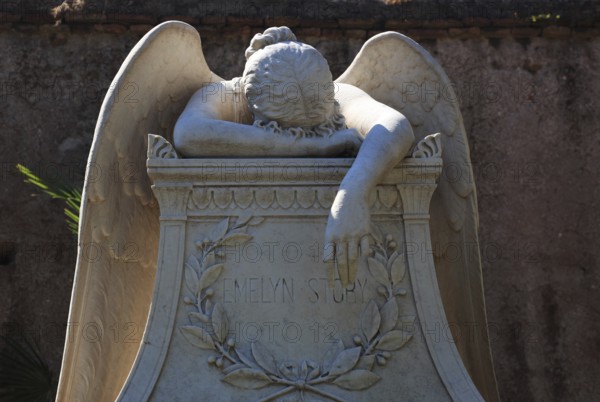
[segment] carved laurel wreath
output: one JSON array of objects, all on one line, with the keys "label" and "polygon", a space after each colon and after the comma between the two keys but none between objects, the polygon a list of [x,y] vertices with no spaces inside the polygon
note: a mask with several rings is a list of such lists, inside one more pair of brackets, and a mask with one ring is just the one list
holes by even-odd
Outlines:
[{"label": "carved laurel wreath", "polygon": [[375,226],[371,231],[375,240],[373,257],[368,257],[368,268],[371,275],[379,285],[378,294],[383,300],[380,307],[373,298],[369,301],[360,318],[360,333],[353,336],[354,346],[345,346],[341,339],[335,342],[325,354],[321,364],[309,359],[300,362],[288,361],[280,362],[259,340],[250,344],[251,357],[247,355],[238,348],[233,338],[228,338],[229,322],[227,314],[222,304],[213,300],[214,290],[210,287],[220,276],[224,267],[222,262],[224,255],[222,248],[229,245],[243,244],[252,239],[252,235],[246,233],[248,227],[260,224],[264,219],[247,214],[239,217],[233,225],[228,217],[220,222],[204,240],[195,243],[200,257],[190,255],[185,266],[185,282],[189,294],[183,297],[185,303],[194,306],[195,311],[189,312],[190,325],[180,327],[181,333],[192,346],[217,352],[208,358],[208,364],[214,365],[224,373],[223,381],[238,388],[257,389],[269,386],[284,386],[258,401],[266,402],[297,391],[297,397],[291,400],[304,400],[304,393],[312,393],[340,402],[345,400],[317,387],[321,384],[329,383],[347,390],[362,390],[370,388],[382,378],[373,372],[375,363],[383,367],[391,356],[391,352],[401,348],[413,337],[397,327],[399,319],[399,310],[396,297],[406,295],[407,291],[399,286],[407,273],[403,254],[397,250],[398,246],[391,235],[383,236]]}]

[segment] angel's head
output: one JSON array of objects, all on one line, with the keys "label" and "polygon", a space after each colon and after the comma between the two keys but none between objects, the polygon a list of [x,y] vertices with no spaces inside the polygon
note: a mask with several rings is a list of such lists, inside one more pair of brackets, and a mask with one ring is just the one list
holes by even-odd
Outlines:
[{"label": "angel's head", "polygon": [[311,134],[318,135],[329,134],[345,127],[344,120],[339,110],[339,105],[335,100],[335,88],[327,61],[315,48],[297,41],[295,36],[288,27],[268,28],[264,33],[255,35],[245,55],[247,60],[242,80],[244,91],[249,107],[255,118],[255,123],[266,125],[274,122],[281,128],[299,128]]}]

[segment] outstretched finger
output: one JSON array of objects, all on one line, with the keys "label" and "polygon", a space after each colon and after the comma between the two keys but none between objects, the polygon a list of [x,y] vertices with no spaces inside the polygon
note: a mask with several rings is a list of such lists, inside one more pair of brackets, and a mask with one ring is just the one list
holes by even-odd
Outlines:
[{"label": "outstretched finger", "polygon": [[323,262],[328,263],[333,263],[335,259],[335,246],[336,246],[334,242],[327,242],[324,247],[323,252],[324,252],[323,257]]},{"label": "outstretched finger", "polygon": [[358,242],[354,240],[348,241],[348,284],[355,281],[358,269],[358,256],[359,258]]},{"label": "outstretched finger", "polygon": [[334,288],[335,284],[336,271],[335,258],[335,243],[330,242],[326,244],[324,248],[323,262],[326,263],[327,275],[327,280],[329,288]]},{"label": "outstretched finger", "polygon": [[336,244],[335,251],[335,257],[336,269],[340,277],[341,284],[344,288],[348,286],[349,273],[348,270],[348,246],[346,242],[341,242]]},{"label": "outstretched finger", "polygon": [[360,252],[361,256],[368,257],[372,255],[372,251],[370,247],[370,235],[366,235],[361,238],[360,245]]}]

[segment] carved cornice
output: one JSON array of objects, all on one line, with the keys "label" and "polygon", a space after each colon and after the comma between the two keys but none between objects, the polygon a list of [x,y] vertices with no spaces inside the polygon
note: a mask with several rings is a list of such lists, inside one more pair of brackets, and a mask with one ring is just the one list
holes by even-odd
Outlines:
[{"label": "carved cornice", "polygon": [[[212,187],[198,186],[194,188],[188,203],[188,211],[202,211],[202,214],[213,213],[220,214],[228,210],[253,209],[260,213],[260,211],[278,214],[287,210],[296,210],[300,209],[317,214],[328,214],[337,192],[337,186],[264,186]],[[373,213],[400,213],[402,209],[398,191],[395,186],[389,185],[377,186],[375,191],[370,197],[369,203]]]},{"label": "carved cornice", "polygon": [[[168,194],[170,186],[175,193],[187,190],[191,195],[185,205],[177,208],[177,214],[185,213],[179,208],[184,207],[190,216],[215,215],[249,209],[260,215],[284,215],[293,210],[300,210],[311,215],[327,215],[334,200],[339,184],[353,164],[353,158],[262,158],[178,159],[170,143],[159,136],[149,135],[149,157],[147,161],[148,173],[154,184],[155,193],[161,192],[166,202],[161,201],[161,211],[164,204],[173,205]],[[373,214],[403,214],[404,210],[401,194],[403,188],[411,187],[406,192],[414,192],[418,188],[426,191],[407,198],[405,202],[421,204],[423,197],[429,197],[435,188],[442,166],[440,133],[426,137],[416,145],[411,158],[406,159],[384,176],[368,200]]]}]

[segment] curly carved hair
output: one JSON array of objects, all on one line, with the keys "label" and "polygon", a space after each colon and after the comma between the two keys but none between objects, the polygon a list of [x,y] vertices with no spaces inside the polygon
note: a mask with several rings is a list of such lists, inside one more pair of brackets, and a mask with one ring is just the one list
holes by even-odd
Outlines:
[{"label": "curly carved hair", "polygon": [[334,98],[335,89],[328,64],[324,57],[313,47],[296,41],[293,33],[288,27],[268,28],[264,33],[255,36],[246,52],[247,61],[242,80],[249,107],[255,118],[255,125],[278,132],[299,136],[328,135],[345,127],[345,121]]}]

